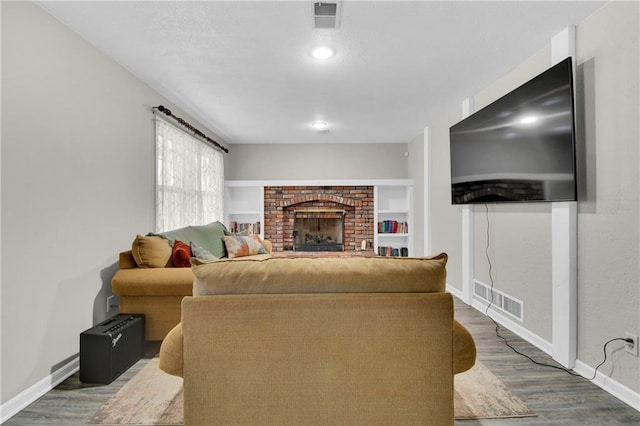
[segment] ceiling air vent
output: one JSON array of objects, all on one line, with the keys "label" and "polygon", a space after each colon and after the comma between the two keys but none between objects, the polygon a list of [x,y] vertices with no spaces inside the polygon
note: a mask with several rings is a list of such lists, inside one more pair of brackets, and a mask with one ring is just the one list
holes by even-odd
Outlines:
[{"label": "ceiling air vent", "polygon": [[314,5],[314,28],[319,29],[334,29],[338,27],[339,21],[339,2],[316,2]]}]

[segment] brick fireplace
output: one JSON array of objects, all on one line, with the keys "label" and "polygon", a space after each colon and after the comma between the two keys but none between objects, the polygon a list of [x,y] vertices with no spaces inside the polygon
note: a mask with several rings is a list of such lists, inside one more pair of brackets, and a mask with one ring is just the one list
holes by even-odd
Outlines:
[{"label": "brick fireplace", "polygon": [[[362,241],[366,242],[366,250],[372,250],[374,234],[374,186],[265,186],[264,191],[264,238],[273,242],[273,251],[277,252],[299,250],[321,250],[325,249],[350,251],[361,250]],[[313,245],[317,242],[326,246]],[[306,229],[300,222],[305,222]],[[324,225],[318,225],[321,221]]]}]

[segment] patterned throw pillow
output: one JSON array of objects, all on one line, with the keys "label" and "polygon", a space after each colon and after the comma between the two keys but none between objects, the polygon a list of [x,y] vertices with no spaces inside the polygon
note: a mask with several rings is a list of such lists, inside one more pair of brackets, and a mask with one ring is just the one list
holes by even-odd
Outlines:
[{"label": "patterned throw pillow", "polygon": [[181,241],[176,240],[172,248],[172,257],[173,263],[175,267],[190,267],[191,250],[189,245]]},{"label": "patterned throw pillow", "polygon": [[228,256],[230,258],[240,257],[258,254],[266,254],[267,252],[262,244],[260,239],[257,235],[249,236],[239,236],[224,236],[224,241]]}]

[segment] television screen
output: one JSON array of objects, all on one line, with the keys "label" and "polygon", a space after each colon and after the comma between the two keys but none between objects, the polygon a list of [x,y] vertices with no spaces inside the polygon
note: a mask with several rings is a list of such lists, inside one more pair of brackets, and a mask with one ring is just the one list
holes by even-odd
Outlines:
[{"label": "television screen", "polygon": [[572,63],[571,58],[567,58],[506,95],[454,125],[450,129],[451,192],[453,204],[512,202],[569,201],[576,200],[574,116]]}]

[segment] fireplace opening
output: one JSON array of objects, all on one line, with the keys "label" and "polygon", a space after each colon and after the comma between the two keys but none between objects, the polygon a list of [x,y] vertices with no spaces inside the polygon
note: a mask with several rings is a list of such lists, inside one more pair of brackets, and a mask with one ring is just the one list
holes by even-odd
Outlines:
[{"label": "fireplace opening", "polygon": [[344,227],[343,210],[339,215],[335,213],[328,215],[325,213],[312,213],[306,212],[302,213],[296,212],[293,231],[294,247],[295,251],[344,251],[343,237],[344,233]]}]

